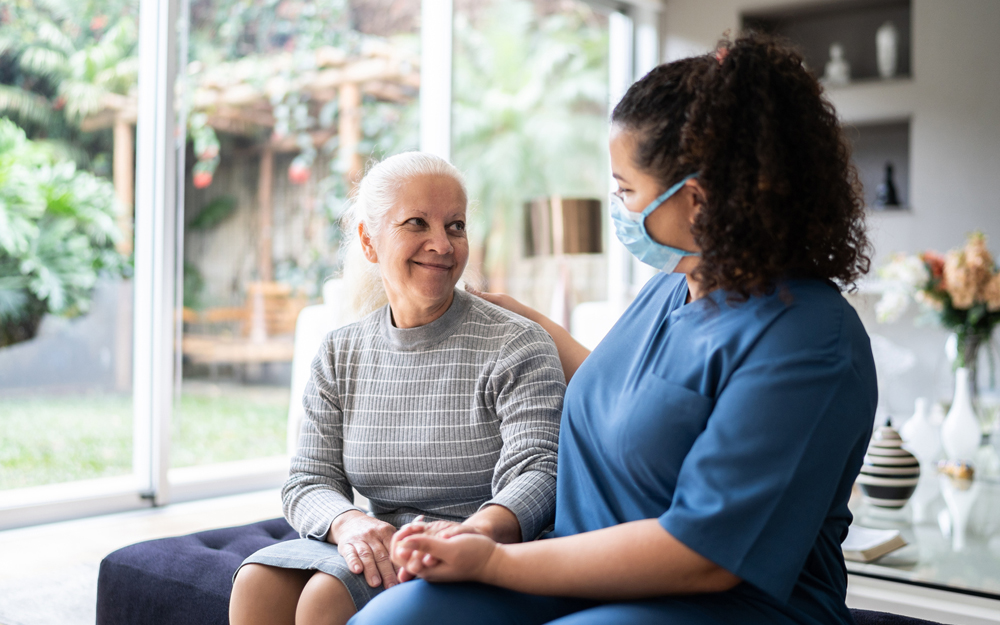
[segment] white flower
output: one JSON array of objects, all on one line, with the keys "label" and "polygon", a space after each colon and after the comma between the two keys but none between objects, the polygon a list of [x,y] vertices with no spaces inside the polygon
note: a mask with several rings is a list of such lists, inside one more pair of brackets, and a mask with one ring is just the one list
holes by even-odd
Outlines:
[{"label": "white flower", "polygon": [[879,274],[885,281],[902,284],[912,290],[922,286],[930,279],[930,275],[924,262],[917,255],[893,254],[889,263],[879,270]]},{"label": "white flower", "polygon": [[904,288],[894,287],[886,289],[875,308],[876,316],[878,323],[892,323],[901,318],[908,308],[911,297],[910,292]]}]

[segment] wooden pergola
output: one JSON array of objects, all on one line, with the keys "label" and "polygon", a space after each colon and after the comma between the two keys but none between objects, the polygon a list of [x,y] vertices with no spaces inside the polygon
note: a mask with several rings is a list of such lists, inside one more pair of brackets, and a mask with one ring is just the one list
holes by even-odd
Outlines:
[{"label": "wooden pergola", "polygon": [[[380,40],[366,40],[355,55],[335,47],[323,47],[307,54],[286,52],[260,57],[248,57],[234,62],[210,66],[195,61],[188,65],[188,84],[192,85],[189,111],[206,113],[208,125],[222,133],[267,138],[258,148],[261,153],[258,183],[258,276],[261,281],[271,281],[273,277],[272,249],[274,154],[299,151],[296,136],[276,137],[273,132],[276,121],[272,102],[280,102],[289,92],[297,92],[307,100],[313,117],[323,105],[337,99],[338,117],[335,127],[310,129],[308,133],[314,146],[322,146],[334,136],[339,136],[339,150],[349,159],[346,174],[348,184],[353,182],[362,169],[362,159],[357,150],[362,138],[361,117],[362,96],[369,95],[381,101],[407,103],[416,97],[420,83],[419,58]],[[137,102],[134,96],[106,94],[101,111],[84,119],[80,128],[85,131],[113,128],[113,180],[117,197],[125,209],[119,220],[124,235],[120,249],[126,253],[131,253],[134,203],[134,128],[137,118]]]}]

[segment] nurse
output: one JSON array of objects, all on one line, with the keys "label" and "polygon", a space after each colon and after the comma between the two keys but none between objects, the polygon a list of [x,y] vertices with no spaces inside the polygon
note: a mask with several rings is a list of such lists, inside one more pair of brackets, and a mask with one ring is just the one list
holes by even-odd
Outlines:
[{"label": "nurse", "polygon": [[853,624],[845,602],[847,577],[840,545],[852,519],[847,503],[871,433],[877,398],[875,372],[868,336],[841,292],[868,270],[870,253],[858,183],[835,112],[797,53],[765,37],[753,35],[722,43],[716,53],[659,66],[631,87],[613,112],[610,145],[612,170],[619,187],[610,203],[618,237],[635,256],[663,272],[651,280],[591,355],[549,320],[505,297],[486,296],[544,325],[556,341],[569,382],[560,436],[555,527],[548,539],[506,546],[479,535],[435,536],[433,528],[416,522],[400,530],[391,543],[393,562],[421,580],[401,584],[379,595],[351,621],[354,625],[484,623]]}]

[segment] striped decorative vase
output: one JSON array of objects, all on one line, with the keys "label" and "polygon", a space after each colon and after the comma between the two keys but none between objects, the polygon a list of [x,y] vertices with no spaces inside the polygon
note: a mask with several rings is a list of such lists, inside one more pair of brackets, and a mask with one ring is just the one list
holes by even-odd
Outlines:
[{"label": "striped decorative vase", "polygon": [[920,473],[920,464],[916,457],[902,447],[903,442],[898,432],[888,424],[877,429],[873,435],[857,481],[866,500],[872,505],[884,508],[899,509],[905,505],[916,489]]}]

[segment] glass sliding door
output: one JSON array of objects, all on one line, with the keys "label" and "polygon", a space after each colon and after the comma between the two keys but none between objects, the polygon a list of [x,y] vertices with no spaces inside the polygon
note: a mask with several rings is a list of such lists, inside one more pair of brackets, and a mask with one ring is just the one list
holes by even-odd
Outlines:
[{"label": "glass sliding door", "polygon": [[192,0],[181,99],[187,111],[181,239],[182,329],[179,343],[181,376],[171,424],[171,482],[180,483],[275,468],[275,475],[287,474],[286,441],[292,371],[295,322],[302,308],[323,303],[323,284],[338,275],[339,219],[353,182],[360,176],[367,160],[418,147],[419,43],[419,2],[317,0],[312,2],[280,1]]},{"label": "glass sliding door", "polygon": [[12,2],[0,9],[0,504],[13,490],[109,477],[128,480],[133,473],[133,231],[135,128],[139,114],[135,103],[138,63],[138,0],[96,0],[92,2]]}]

